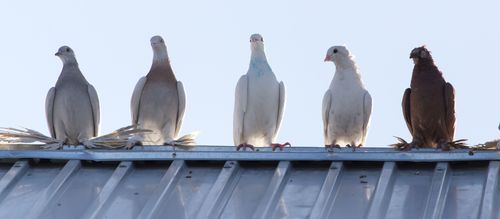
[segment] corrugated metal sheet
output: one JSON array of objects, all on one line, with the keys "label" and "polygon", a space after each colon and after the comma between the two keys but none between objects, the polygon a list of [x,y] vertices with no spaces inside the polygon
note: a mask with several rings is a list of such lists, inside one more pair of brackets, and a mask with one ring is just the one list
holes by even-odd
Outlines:
[{"label": "corrugated metal sheet", "polygon": [[0,150],[0,218],[204,218],[500,218],[498,176],[500,165],[500,154],[495,151],[483,151],[472,153],[466,150],[443,152],[432,150],[421,150],[409,152],[398,152],[391,149],[367,148],[354,152],[349,149],[327,151],[323,148],[288,148],[282,152],[271,152],[267,147],[257,152],[235,152],[233,147],[197,147],[190,150],[174,150],[170,147],[151,147],[125,151],[101,151],[70,148],[60,151],[20,150]]}]

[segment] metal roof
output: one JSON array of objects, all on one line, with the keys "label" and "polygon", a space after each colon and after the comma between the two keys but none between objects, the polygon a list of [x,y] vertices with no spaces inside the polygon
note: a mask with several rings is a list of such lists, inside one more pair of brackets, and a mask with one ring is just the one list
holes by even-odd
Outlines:
[{"label": "metal roof", "polygon": [[273,152],[268,148],[261,148],[255,152],[248,151],[238,152],[232,147],[199,146],[187,149],[176,149],[166,146],[137,147],[132,150],[84,150],[79,147],[56,151],[36,150],[32,148],[25,150],[0,150],[0,218],[200,218],[500,218],[498,177],[500,166],[500,154],[496,151],[477,151],[459,150],[443,152],[430,149],[401,152],[388,148],[365,148],[355,151],[348,149],[328,151],[318,147],[292,147],[280,152]]}]

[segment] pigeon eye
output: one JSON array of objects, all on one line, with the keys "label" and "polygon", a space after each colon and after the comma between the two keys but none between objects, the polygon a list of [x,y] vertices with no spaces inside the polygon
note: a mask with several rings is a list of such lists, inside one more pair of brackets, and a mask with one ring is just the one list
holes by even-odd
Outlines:
[{"label": "pigeon eye", "polygon": [[66,48],[66,52],[70,52],[70,49],[68,48]]},{"label": "pigeon eye", "polygon": [[334,48],[333,53],[337,53],[338,51],[339,50],[335,49]]},{"label": "pigeon eye", "polygon": [[262,43],[264,41],[262,37],[261,39]]}]

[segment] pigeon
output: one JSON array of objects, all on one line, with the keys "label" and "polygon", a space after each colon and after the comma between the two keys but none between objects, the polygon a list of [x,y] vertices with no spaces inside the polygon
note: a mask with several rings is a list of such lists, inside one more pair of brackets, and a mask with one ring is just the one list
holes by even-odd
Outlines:
[{"label": "pigeon", "polygon": [[[498,150],[499,148],[500,150],[500,141],[498,141],[496,145]],[[500,125],[499,123],[498,129],[500,130]]]},{"label": "pigeon", "polygon": [[326,92],[323,98],[322,109],[322,113],[324,128],[324,133],[325,147],[330,148],[335,147],[339,149],[341,145],[354,148],[363,146],[366,139],[372,108],[372,101],[371,96],[363,84],[358,67],[354,61],[354,58],[345,46],[334,46],[329,48],[326,55],[325,62],[330,61],[335,63],[336,67],[335,74],[329,88]]},{"label": "pigeon", "polygon": [[241,76],[237,84],[235,94],[235,102],[233,122],[233,138],[238,151],[242,148],[250,148],[253,150],[255,146],[271,146],[274,150],[279,147],[281,151],[284,146],[291,146],[288,142],[284,144],[272,143],[275,141],[283,116],[286,101],[285,86],[283,82],[278,82],[267,60],[264,49],[263,37],[259,34],[254,34],[250,36],[251,52],[251,58],[248,71],[245,75]]},{"label": "pigeon", "polygon": [[394,145],[400,149],[408,150],[412,148],[439,148],[443,150],[448,150],[452,147],[457,148],[464,148],[463,142],[465,139],[454,141],[455,125],[455,94],[454,87],[449,83],[445,81],[441,72],[435,64],[430,52],[425,46],[412,49],[410,56],[414,63],[414,67],[410,87],[405,90],[402,102],[403,115],[409,130],[413,138],[410,144],[400,139],[401,143]]},{"label": "pigeon", "polygon": [[148,74],[140,79],[135,86],[131,100],[131,107],[132,123],[143,129],[150,130],[153,132],[142,134],[141,144],[160,145],[185,146],[194,144],[195,133],[189,134],[177,139],[183,120],[186,104],[186,96],[182,82],[177,80],[171,67],[165,43],[161,36],[153,36],[150,41],[153,51],[153,60],[151,68]]},{"label": "pigeon", "polygon": [[63,144],[70,145],[77,145],[82,144],[91,148],[89,139],[97,136],[99,131],[100,116],[100,112],[98,96],[95,89],[85,78],[80,70],[73,50],[67,46],[61,46],[55,55],[59,57],[63,63],[62,71],[57,81],[55,86],[50,89],[46,98],[46,116],[50,133],[52,137],[63,142]]}]

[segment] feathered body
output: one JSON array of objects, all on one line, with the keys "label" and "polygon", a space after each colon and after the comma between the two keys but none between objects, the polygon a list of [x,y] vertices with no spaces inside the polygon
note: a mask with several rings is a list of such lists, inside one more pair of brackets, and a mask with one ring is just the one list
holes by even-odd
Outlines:
[{"label": "feathered body", "polygon": [[234,115],[233,128],[233,137],[235,145],[246,144],[257,146],[270,146],[277,136],[283,114],[285,103],[285,90],[283,82],[278,82],[268,63],[265,55],[262,37],[257,34],[251,36],[252,48],[251,60],[247,74],[240,78],[236,87]]},{"label": "feathered body", "polygon": [[55,86],[49,90],[46,101],[46,114],[50,132],[52,137],[61,140],[70,145],[77,145],[89,139],[98,135],[99,123],[99,103],[96,91],[93,86],[89,84],[79,69],[76,59],[72,50],[66,46],[61,47],[56,55],[62,59],[63,63],[63,68]]},{"label": "feathered body", "polygon": [[177,81],[170,64],[163,38],[156,36],[150,40],[154,51],[153,63],[148,74],[139,80],[134,91],[131,102],[132,124],[137,124],[140,128],[150,130],[153,132],[143,134],[143,143],[147,144],[160,145],[174,141],[178,134],[181,126],[185,108],[185,96],[183,87],[181,82]]},{"label": "feathered body", "polygon": [[404,116],[409,130],[413,138],[411,145],[414,147],[441,147],[453,141],[455,128],[455,98],[454,89],[451,84],[446,82],[441,73],[435,64],[428,50],[424,47],[418,47],[413,50],[410,56],[415,62],[410,87],[405,92],[402,103]]},{"label": "feathered body", "polygon": [[326,92],[323,99],[323,105],[324,137],[326,146],[342,146],[346,145],[355,147],[359,147],[365,143],[371,112],[372,104],[371,97],[362,82],[359,71],[354,61],[347,48],[340,46],[336,46],[329,49],[325,61],[333,61],[336,66],[335,74],[329,88]]}]

